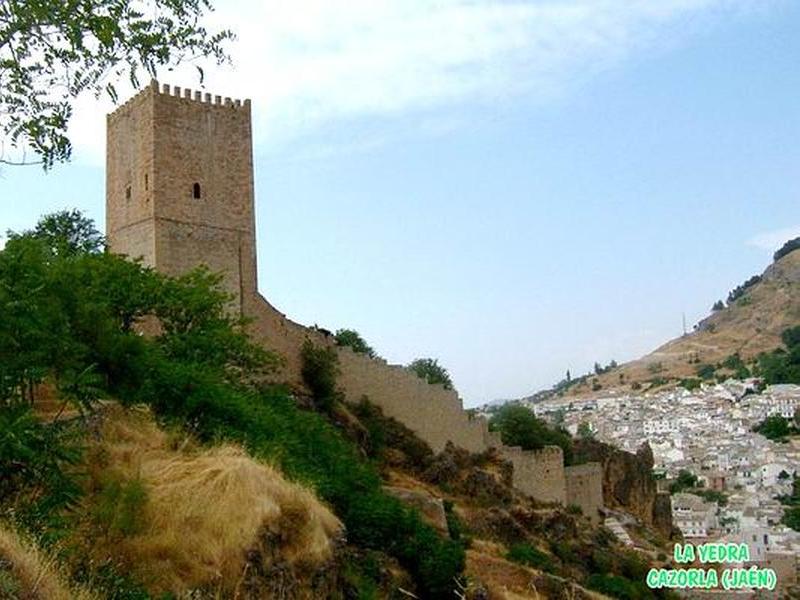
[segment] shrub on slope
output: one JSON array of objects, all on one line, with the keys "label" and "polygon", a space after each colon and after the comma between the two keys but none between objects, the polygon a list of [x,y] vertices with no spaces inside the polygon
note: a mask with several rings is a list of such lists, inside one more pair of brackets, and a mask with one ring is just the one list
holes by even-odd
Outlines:
[{"label": "shrub on slope", "polygon": [[[33,232],[11,238],[0,254],[0,400],[0,412],[36,399],[35,389],[45,380],[54,382],[60,394],[88,413],[99,396],[115,397],[128,404],[147,403],[159,417],[171,419],[179,426],[189,428],[205,442],[238,442],[252,455],[278,465],[287,475],[313,487],[333,507],[347,528],[348,541],[361,547],[380,550],[394,556],[414,577],[419,593],[427,598],[451,597],[455,578],[463,571],[464,551],[459,543],[442,539],[413,512],[382,492],[378,474],[322,415],[301,410],[283,390],[261,390],[256,376],[274,365],[276,359],[251,342],[244,332],[244,322],[231,318],[218,276],[201,269],[174,280],[107,253],[79,251],[62,254],[52,251],[59,246]],[[133,482],[121,482],[106,493],[127,507],[111,527],[126,535],[136,535],[135,508],[144,494]],[[66,507],[67,502],[53,502],[27,519],[27,525],[39,528],[45,514],[56,514],[55,506]],[[142,337],[135,331],[137,322],[152,323],[156,317],[160,326],[154,337]],[[30,463],[32,456],[25,448],[15,451],[17,462]]]}]

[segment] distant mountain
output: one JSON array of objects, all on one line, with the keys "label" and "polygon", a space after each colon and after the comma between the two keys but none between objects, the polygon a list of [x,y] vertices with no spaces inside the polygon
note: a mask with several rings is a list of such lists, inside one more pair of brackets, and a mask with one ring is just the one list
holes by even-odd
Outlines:
[{"label": "distant mountain", "polygon": [[800,254],[796,239],[775,254],[776,260],[759,276],[754,276],[732,290],[726,303],[718,302],[710,315],[695,326],[694,332],[671,340],[646,356],[622,365],[601,375],[588,377],[583,384],[571,386],[569,393],[598,392],[602,390],[618,389],[625,390],[651,388],[677,384],[680,380],[723,377],[743,373],[743,369],[749,368],[760,353],[773,350],[781,345],[781,334],[786,328],[800,324]]}]

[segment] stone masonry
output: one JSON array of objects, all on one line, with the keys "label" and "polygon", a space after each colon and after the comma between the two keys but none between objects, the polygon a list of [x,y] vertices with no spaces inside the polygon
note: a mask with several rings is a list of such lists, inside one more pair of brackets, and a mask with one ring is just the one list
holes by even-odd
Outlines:
[{"label": "stone masonry", "polygon": [[560,448],[548,447],[536,453],[503,446],[496,434],[489,432],[486,421],[467,414],[457,393],[425,382],[401,366],[393,365],[335,346],[330,336],[291,321],[259,294],[257,282],[251,116],[250,100],[240,101],[153,83],[107,117],[107,235],[111,251],[138,259],[164,273],[177,276],[201,264],[224,275],[223,286],[233,296],[232,309],[251,319],[250,332],[264,346],[286,358],[281,379],[301,389],[300,348],[306,340],[337,347],[341,371],[340,384],[347,399],[353,402],[365,397],[382,408],[385,414],[401,421],[438,452],[450,441],[471,452],[481,452],[496,446],[514,465],[514,486],[540,501],[580,505],[586,515],[594,515],[602,505],[601,478],[568,475]]}]

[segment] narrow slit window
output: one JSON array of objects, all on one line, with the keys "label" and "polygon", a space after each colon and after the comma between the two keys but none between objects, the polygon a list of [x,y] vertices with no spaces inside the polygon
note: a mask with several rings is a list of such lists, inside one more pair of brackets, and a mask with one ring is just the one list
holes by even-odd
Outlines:
[{"label": "narrow slit window", "polygon": [[192,191],[192,195],[194,199],[201,199],[201,187],[199,183],[195,182],[193,185]]},{"label": "narrow slit window", "polygon": [[131,198],[131,187],[129,186],[127,186],[125,192],[125,197],[128,202]]},{"label": "narrow slit window", "polygon": [[147,173],[145,173],[144,178],[144,186],[146,191],[149,190],[149,178]]}]

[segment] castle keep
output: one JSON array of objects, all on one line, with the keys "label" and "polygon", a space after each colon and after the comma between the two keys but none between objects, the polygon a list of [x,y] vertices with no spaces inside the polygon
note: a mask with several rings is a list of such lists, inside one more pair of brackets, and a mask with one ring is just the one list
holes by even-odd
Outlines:
[{"label": "castle keep", "polygon": [[[106,230],[111,251],[138,259],[164,273],[177,276],[201,264],[224,275],[223,286],[234,298],[232,309],[252,319],[251,334],[268,348],[283,355],[286,360],[282,379],[300,386],[300,348],[306,339],[331,346],[331,340],[317,331],[292,322],[260,296],[257,283],[251,117],[250,100],[240,101],[153,83],[107,117]],[[340,384],[348,400],[357,401],[365,395],[388,415],[402,422],[438,452],[449,442],[472,452],[482,452],[493,446],[514,464],[514,486],[538,500],[578,505],[595,521],[602,503],[602,467],[596,463],[565,469],[560,448],[550,446],[536,453],[503,446],[497,435],[488,431],[486,420],[469,416],[455,392],[425,382],[403,367],[337,347],[341,371]]]}]

